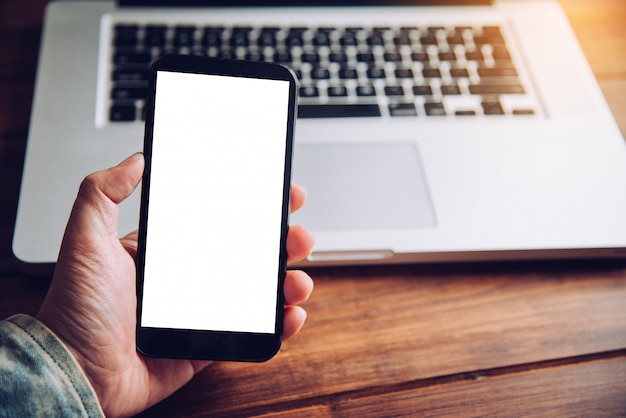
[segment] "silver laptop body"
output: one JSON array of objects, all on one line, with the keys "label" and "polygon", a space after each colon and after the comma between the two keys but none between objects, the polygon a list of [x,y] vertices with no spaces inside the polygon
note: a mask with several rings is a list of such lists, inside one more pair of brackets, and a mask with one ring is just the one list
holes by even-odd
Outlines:
[{"label": "silver laptop body", "polygon": [[[301,76],[300,113],[296,128],[294,180],[309,189],[306,207],[292,217],[292,224],[302,223],[315,233],[315,251],[303,265],[321,265],[585,257],[622,257],[626,251],[626,146],[567,21],[557,2],[546,0],[501,0],[488,4],[391,6],[197,7],[120,6],[111,1],[54,1],[47,8],[13,244],[14,254],[26,271],[43,272],[52,267],[78,186],[85,174],[114,165],[143,146],[142,102],[131,87],[141,83],[141,74],[123,71],[131,60],[115,48],[125,29],[137,26],[141,43],[154,35],[153,27],[165,27],[164,43],[183,42],[182,28],[196,27],[191,36],[204,43],[202,53],[216,54],[209,28],[217,28],[219,41],[230,42],[227,58],[251,58],[231,36],[243,29],[266,60],[289,48],[291,63]],[[120,235],[136,229],[139,202],[137,193],[121,206]],[[493,45],[483,45],[488,34],[500,39]],[[198,53],[184,44],[174,52]],[[269,31],[275,37],[266,44],[260,44]]]}]

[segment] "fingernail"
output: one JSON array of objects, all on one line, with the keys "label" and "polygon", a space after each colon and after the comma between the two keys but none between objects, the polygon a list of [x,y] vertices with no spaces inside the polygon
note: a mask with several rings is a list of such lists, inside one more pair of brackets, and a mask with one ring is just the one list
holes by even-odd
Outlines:
[{"label": "fingernail", "polygon": [[141,152],[138,152],[130,156],[117,165],[119,167],[121,167],[129,165],[133,163],[138,160],[141,156],[142,155]]}]

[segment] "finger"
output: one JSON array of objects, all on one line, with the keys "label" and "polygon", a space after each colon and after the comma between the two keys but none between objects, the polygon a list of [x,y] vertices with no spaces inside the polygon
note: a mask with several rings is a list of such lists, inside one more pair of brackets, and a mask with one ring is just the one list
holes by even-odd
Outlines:
[{"label": "finger", "polygon": [[286,306],[284,314],[284,321],[283,332],[282,336],[283,340],[287,340],[297,334],[301,329],[305,322],[307,316],[306,311],[302,308],[298,306]]},{"label": "finger", "polygon": [[290,226],[287,237],[287,243],[286,243],[288,255],[288,262],[294,262],[302,260],[311,254],[314,244],[314,237],[307,229],[298,225]]},{"label": "finger", "polygon": [[285,279],[283,292],[285,297],[285,304],[290,305],[296,305],[304,302],[308,299],[314,288],[314,283],[311,277],[305,272],[297,270],[292,270],[287,272]]},{"label": "finger", "polygon": [[144,158],[142,153],[135,153],[116,166],[111,168],[93,173],[87,176],[81,185],[79,192],[79,197],[94,197],[92,195],[101,193],[114,203],[119,203],[128,197],[135,189],[142,177],[144,166]]},{"label": "finger", "polygon": [[[141,179],[144,167],[144,158],[140,152],[131,156],[118,165],[114,167],[88,175],[81,183],[65,233],[64,244],[70,246],[73,241],[67,238],[78,234],[84,237],[91,236],[85,231],[90,230],[98,232],[94,236],[108,236],[117,240],[118,204],[132,193]],[[86,251],[91,251],[91,248],[85,248]]]},{"label": "finger", "polygon": [[291,212],[295,212],[303,206],[306,199],[307,192],[305,188],[297,184],[292,184],[291,191]]},{"label": "finger", "polygon": [[130,255],[136,260],[138,241],[138,231],[136,230],[120,238],[120,242]]},{"label": "finger", "polygon": [[124,240],[130,242],[137,242],[138,238],[138,230],[134,230],[123,237],[122,240]]}]

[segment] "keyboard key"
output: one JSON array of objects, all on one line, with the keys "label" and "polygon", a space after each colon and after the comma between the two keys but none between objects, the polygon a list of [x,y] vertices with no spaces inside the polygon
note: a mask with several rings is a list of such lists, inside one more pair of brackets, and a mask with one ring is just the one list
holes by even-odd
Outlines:
[{"label": "keyboard key", "polygon": [[257,51],[248,51],[245,56],[245,60],[251,61],[255,61],[259,62],[260,61],[264,61],[265,57],[264,56],[261,52]]},{"label": "keyboard key", "polygon": [[238,47],[244,48],[248,47],[250,43],[249,36],[249,32],[240,28],[239,30],[234,30],[231,34],[230,40],[230,44],[232,48],[240,48]]},{"label": "keyboard key", "polygon": [[138,25],[116,25],[114,28],[114,38],[113,45],[117,47],[136,47],[138,42]]},{"label": "keyboard key", "polygon": [[209,34],[205,34],[202,39],[202,44],[204,47],[211,48],[211,47],[216,48],[220,48],[222,45],[222,40],[220,35],[215,33],[211,33]]},{"label": "keyboard key", "polygon": [[459,110],[455,111],[455,113],[456,116],[475,116],[476,114],[477,113],[473,110]]},{"label": "keyboard key", "polygon": [[310,75],[312,79],[316,80],[329,79],[330,79],[330,73],[328,69],[319,67],[314,67],[311,71]]},{"label": "keyboard key", "polygon": [[411,44],[411,40],[409,36],[398,36],[393,39],[393,43],[397,46],[410,46]]},{"label": "keyboard key", "polygon": [[325,31],[320,29],[315,35],[312,41],[313,45],[318,46],[330,46],[330,40],[329,33]]},{"label": "keyboard key", "polygon": [[330,62],[341,63],[346,63],[347,61],[347,56],[345,53],[341,53],[333,52],[334,53],[330,53],[328,58]]},{"label": "keyboard key", "polygon": [[136,65],[148,67],[152,61],[152,55],[148,53],[116,53],[113,57],[113,63],[117,65]]},{"label": "keyboard key", "polygon": [[504,40],[502,37],[498,37],[488,36],[480,35],[482,36],[475,36],[474,38],[474,42],[477,46],[492,45],[497,45],[504,44]]},{"label": "keyboard key", "polygon": [[445,30],[445,27],[441,26],[429,26],[428,29],[428,33],[431,35],[436,36],[436,33]]},{"label": "keyboard key", "polygon": [[437,36],[429,35],[427,36],[422,36],[420,39],[420,43],[423,45],[438,45],[438,41],[436,37]]},{"label": "keyboard key", "polygon": [[276,33],[281,29],[277,28],[263,28],[257,39],[257,45],[260,47],[275,47],[277,42],[276,39]]},{"label": "keyboard key", "polygon": [[455,85],[442,85],[441,88],[441,94],[444,95],[460,95],[461,93],[459,86]]},{"label": "keyboard key", "polygon": [[468,70],[464,68],[451,68],[450,71],[450,76],[454,78],[468,78],[469,76]]},{"label": "keyboard key", "polygon": [[357,39],[355,34],[353,33],[345,33],[340,39],[339,41],[340,45],[345,46],[354,46],[358,45],[358,39]]},{"label": "keyboard key", "polygon": [[486,36],[495,37],[502,37],[500,27],[496,26],[484,26],[482,29],[482,34]]},{"label": "keyboard key", "polygon": [[415,52],[411,54],[411,57],[412,61],[417,62],[427,63],[431,60],[430,59],[427,53],[423,52]]},{"label": "keyboard key", "polygon": [[310,30],[309,29],[309,28],[305,26],[301,26],[303,27],[293,27],[289,28],[289,35],[294,35],[298,34],[298,35],[302,36],[302,34]]},{"label": "keyboard key", "polygon": [[399,79],[404,78],[413,78],[413,71],[410,69],[406,69],[398,68],[393,72],[395,73],[395,77]]},{"label": "keyboard key", "polygon": [[304,45],[304,41],[301,33],[289,33],[286,38],[285,41],[285,45],[289,46],[290,47],[302,46]]},{"label": "keyboard key", "polygon": [[419,29],[417,27],[411,26],[405,26],[400,28],[400,32],[401,36],[405,36],[410,37],[412,33],[417,32]]},{"label": "keyboard key", "polygon": [[443,52],[439,52],[438,57],[440,61],[456,61],[456,56],[453,51],[441,51]]},{"label": "keyboard key", "polygon": [[234,51],[227,49],[223,49],[219,51],[217,55],[217,58],[224,59],[233,60],[231,59],[236,59],[237,57]]},{"label": "keyboard key", "polygon": [[359,86],[356,88],[356,92],[357,96],[365,97],[374,96],[376,95],[375,88],[371,85],[361,85],[363,86]]},{"label": "keyboard key", "polygon": [[530,116],[535,114],[535,111],[532,109],[514,109],[513,111],[513,115],[525,115]]},{"label": "keyboard key", "polygon": [[513,67],[479,67],[477,70],[479,77],[503,77],[505,76],[510,77],[517,77],[517,70]]},{"label": "keyboard key", "polygon": [[306,86],[304,87],[300,87],[299,92],[299,96],[302,97],[319,97],[319,91],[317,87],[311,86]]},{"label": "keyboard key", "polygon": [[391,116],[417,116],[417,112],[414,103],[390,103],[389,106],[389,111]]},{"label": "keyboard key", "polygon": [[320,58],[319,54],[315,53],[303,53],[301,56],[301,60],[304,64],[304,62],[309,63],[316,63],[320,62]]},{"label": "keyboard key", "polygon": [[146,98],[147,89],[143,87],[117,87],[112,89],[111,95],[111,99],[116,100],[141,100]]},{"label": "keyboard key", "polygon": [[476,50],[472,51],[466,51],[465,56],[466,60],[471,61],[482,61],[485,59],[484,58],[481,51],[479,50]]},{"label": "keyboard key", "polygon": [[401,62],[402,60],[402,56],[400,53],[394,52],[386,52],[388,53],[384,53],[383,57],[386,62]]},{"label": "keyboard key", "polygon": [[148,47],[163,47],[165,44],[165,40],[167,29],[167,27],[163,25],[150,25],[146,27],[144,45]]},{"label": "keyboard key", "polygon": [[445,109],[443,104],[439,102],[429,102],[424,104],[425,111],[428,116],[445,116],[446,114]]},{"label": "keyboard key", "polygon": [[223,27],[206,27],[203,32],[202,41],[202,45],[206,47],[214,47],[219,48],[222,44],[222,36],[224,29]]},{"label": "keyboard key", "polygon": [[274,62],[288,64],[292,62],[292,56],[290,52],[286,51],[276,51],[273,56]]},{"label": "keyboard key", "polygon": [[385,95],[390,96],[404,96],[405,92],[402,86],[386,86],[384,89]]},{"label": "keyboard key", "polygon": [[470,85],[469,88],[471,94],[482,95],[489,95],[512,94],[524,94],[525,92],[524,87],[519,84],[479,84],[477,85]]},{"label": "keyboard key", "polygon": [[493,59],[498,62],[511,62],[512,59],[510,54],[508,50],[503,46],[499,46],[501,47],[494,47],[492,54]]},{"label": "keyboard key", "polygon": [[232,29],[233,34],[234,33],[243,33],[248,34],[253,31],[253,28],[250,26],[237,26]]},{"label": "keyboard key", "polygon": [[382,46],[386,43],[385,42],[383,37],[379,35],[375,35],[371,36],[366,39],[366,43],[371,46]]},{"label": "keyboard key", "polygon": [[148,80],[148,71],[134,71],[118,70],[113,72],[112,77],[113,81],[128,82],[144,82]]},{"label": "keyboard key", "polygon": [[345,68],[343,67],[339,69],[338,75],[340,79],[356,79],[358,78],[358,74],[355,68]]},{"label": "keyboard key", "polygon": [[370,63],[374,62],[375,60],[374,55],[371,53],[358,53],[356,56],[357,61],[361,62]]},{"label": "keyboard key", "polygon": [[422,74],[424,78],[441,78],[441,73],[439,69],[437,68],[425,68],[422,70]]},{"label": "keyboard key", "polygon": [[462,45],[466,42],[465,41],[463,37],[460,33],[455,33],[454,35],[447,37],[447,43],[450,45]]},{"label": "keyboard key", "polygon": [[367,71],[367,77],[370,79],[381,79],[386,77],[386,75],[384,69],[375,67],[370,67]]},{"label": "keyboard key", "polygon": [[489,98],[484,100],[481,104],[483,111],[485,115],[504,115],[505,113],[499,100],[494,98]]},{"label": "keyboard key", "polygon": [[432,96],[433,94],[431,86],[427,85],[415,85],[417,86],[413,86],[413,94],[417,96]]},{"label": "keyboard key", "polygon": [[378,117],[382,115],[377,104],[355,104],[333,105],[306,105],[300,104],[298,107],[298,118],[326,118],[349,117]]},{"label": "keyboard key", "polygon": [[110,121],[118,122],[125,121],[134,121],[136,118],[136,109],[134,105],[113,105],[110,109],[109,117]]},{"label": "keyboard key", "polygon": [[182,47],[192,47],[194,44],[195,39],[194,39],[196,28],[193,26],[177,26],[175,30],[173,42],[174,46],[181,48]]},{"label": "keyboard key", "polygon": [[482,28],[482,35],[474,37],[474,42],[476,45],[493,44],[504,44],[505,42],[499,27],[495,26],[488,26]]},{"label": "keyboard key", "polygon": [[327,93],[329,97],[346,97],[348,96],[348,92],[346,87],[342,86],[332,86],[327,89]]}]

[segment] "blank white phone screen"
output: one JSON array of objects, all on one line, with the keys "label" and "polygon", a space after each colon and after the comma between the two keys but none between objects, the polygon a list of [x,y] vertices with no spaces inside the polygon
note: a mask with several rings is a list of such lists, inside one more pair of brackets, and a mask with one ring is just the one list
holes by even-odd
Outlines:
[{"label": "blank white phone screen", "polygon": [[282,207],[289,96],[289,81],[161,71],[157,72],[146,246],[141,327],[267,333],[275,333]]}]

